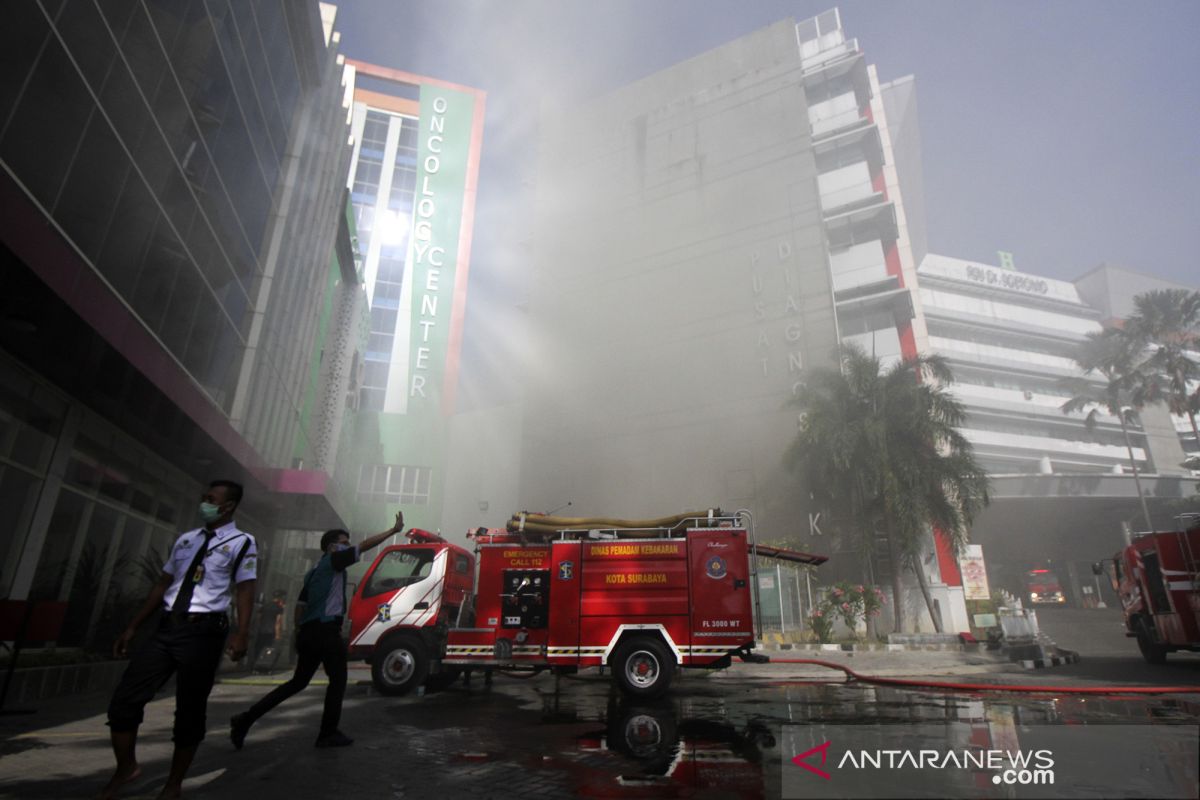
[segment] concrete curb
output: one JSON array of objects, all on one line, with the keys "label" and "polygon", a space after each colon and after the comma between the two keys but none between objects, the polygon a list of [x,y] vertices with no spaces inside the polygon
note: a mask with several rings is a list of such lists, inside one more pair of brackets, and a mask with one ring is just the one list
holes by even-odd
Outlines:
[{"label": "concrete curb", "polygon": [[1043,658],[1035,659],[1024,659],[1016,662],[1026,669],[1037,669],[1078,663],[1080,659],[1078,653],[1067,651],[1062,651],[1061,655],[1054,655]]}]

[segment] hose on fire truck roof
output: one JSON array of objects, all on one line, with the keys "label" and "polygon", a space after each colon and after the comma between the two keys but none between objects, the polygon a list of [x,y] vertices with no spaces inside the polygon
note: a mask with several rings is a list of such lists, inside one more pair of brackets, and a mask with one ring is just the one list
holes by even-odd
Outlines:
[{"label": "hose on fire truck roof", "polygon": [[724,516],[720,509],[689,512],[651,519],[639,520],[629,520],[607,517],[563,517],[527,512],[512,515],[511,519],[518,522],[523,515],[527,525],[531,523],[553,527],[564,528],[650,528],[673,527],[685,521],[706,518],[710,516],[720,517]]},{"label": "hose on fire truck roof", "polygon": [[630,520],[607,517],[563,517],[527,512],[514,513],[506,523],[506,530],[511,533],[518,533],[547,538],[557,537],[563,530],[582,530],[601,529],[614,531],[618,537],[641,538],[661,536],[663,531],[673,531],[696,520],[709,519],[725,516],[719,508],[703,511],[689,512],[652,519]]}]

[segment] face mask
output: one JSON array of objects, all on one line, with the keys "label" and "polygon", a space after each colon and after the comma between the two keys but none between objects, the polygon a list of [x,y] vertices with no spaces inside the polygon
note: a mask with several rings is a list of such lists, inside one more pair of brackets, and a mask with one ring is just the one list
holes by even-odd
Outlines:
[{"label": "face mask", "polygon": [[339,544],[335,547],[337,551],[343,551],[351,549],[351,545],[347,544]]},{"label": "face mask", "polygon": [[221,517],[221,514],[219,506],[206,502],[201,502],[199,506],[199,515],[205,523],[210,523]]}]

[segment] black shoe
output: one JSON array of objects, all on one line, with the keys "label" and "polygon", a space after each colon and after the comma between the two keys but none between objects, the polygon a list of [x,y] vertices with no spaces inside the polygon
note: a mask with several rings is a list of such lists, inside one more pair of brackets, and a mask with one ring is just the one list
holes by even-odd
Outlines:
[{"label": "black shoe", "polygon": [[246,723],[244,714],[239,714],[232,717],[230,723],[230,739],[236,749],[239,750],[243,747],[244,741],[250,727],[249,723]]},{"label": "black shoe", "polygon": [[332,733],[319,736],[314,745],[319,748],[334,747],[342,747],[352,745],[354,740],[339,731],[335,731]]}]

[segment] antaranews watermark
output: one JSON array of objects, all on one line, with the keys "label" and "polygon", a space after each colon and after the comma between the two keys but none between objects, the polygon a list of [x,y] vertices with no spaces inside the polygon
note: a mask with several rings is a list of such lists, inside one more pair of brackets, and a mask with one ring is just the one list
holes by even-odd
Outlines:
[{"label": "antaranews watermark", "polygon": [[1124,786],[1139,794],[1166,797],[1197,797],[1200,731],[1196,725],[1026,725],[1002,716],[987,721],[905,724],[784,726],[781,742],[784,798],[828,797],[875,798],[941,796],[999,798],[1122,797]]}]

